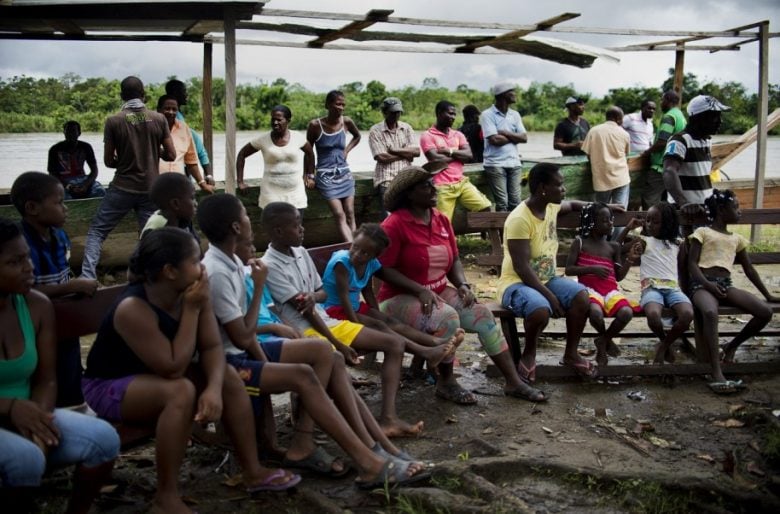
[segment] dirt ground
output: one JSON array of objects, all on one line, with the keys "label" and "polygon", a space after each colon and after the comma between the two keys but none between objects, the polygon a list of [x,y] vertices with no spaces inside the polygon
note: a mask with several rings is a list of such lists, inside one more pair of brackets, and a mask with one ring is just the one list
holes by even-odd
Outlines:
[{"label": "dirt ground", "polygon": [[[396,512],[411,513],[536,512],[540,513],[699,512],[780,512],[780,375],[741,376],[748,390],[732,396],[716,396],[706,387],[707,377],[626,378],[585,384],[579,381],[542,381],[537,385],[549,395],[548,403],[535,404],[502,396],[502,380],[490,377],[489,362],[472,334],[458,353],[460,382],[478,394],[477,406],[461,407],[435,398],[432,385],[423,380],[405,380],[397,401],[400,415],[406,420],[425,420],[425,431],[419,438],[396,441],[409,453],[432,464],[433,480],[420,486],[396,491],[357,492],[352,477],[335,480],[307,476],[292,493],[266,493],[250,499],[241,488],[229,486],[238,469],[232,456],[225,448],[195,442],[189,450],[181,476],[183,494],[200,513],[287,512]],[[147,444],[124,453],[94,511],[116,514],[145,512],[155,491],[154,446]],[[48,480],[37,503],[42,512],[60,512],[68,486],[67,473],[59,472]],[[780,360],[780,342],[775,338],[758,338],[743,345],[736,357],[739,361]],[[615,363],[642,363],[652,356],[653,339],[621,340],[622,356]],[[353,369],[353,376],[373,383],[358,389],[375,412],[379,410],[379,375],[375,369]],[[467,273],[482,297],[493,297],[496,279],[484,268],[468,265]],[[563,340],[544,339],[539,350],[539,362],[555,365],[563,352]],[[284,396],[275,412],[282,444],[291,436]],[[780,292],[780,266],[760,266],[762,277],[772,291]],[[638,277],[634,269],[623,285],[628,295],[639,297]],[[721,328],[737,329],[744,323],[745,315],[722,321]],[[332,441],[320,437],[329,452],[340,453]],[[749,288],[741,273],[735,273],[735,284]],[[632,330],[646,327],[643,319],[632,321]],[[582,350],[593,348],[592,340],[582,341]],[[692,360],[678,349],[678,361]],[[780,328],[777,316],[770,328]],[[558,320],[553,330],[564,330]]]}]

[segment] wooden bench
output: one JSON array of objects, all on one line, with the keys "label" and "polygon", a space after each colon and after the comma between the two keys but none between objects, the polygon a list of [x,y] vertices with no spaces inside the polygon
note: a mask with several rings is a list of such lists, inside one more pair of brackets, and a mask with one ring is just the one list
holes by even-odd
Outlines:
[{"label": "wooden bench", "polygon": [[[641,371],[637,366],[609,366],[599,372],[603,375],[614,376],[642,374],[646,375],[663,374],[693,374],[706,373],[709,369],[709,355],[706,344],[702,342],[701,327],[701,320],[695,316],[694,330],[686,332],[684,336],[693,336],[696,341],[697,360],[701,363],[695,367],[688,365],[669,365],[661,367],[653,367],[643,366]],[[487,232],[491,246],[490,254],[477,257],[477,264],[500,269],[503,261],[503,247],[502,236],[504,224],[509,213],[503,212],[470,212],[467,216],[468,228],[474,232]],[[515,362],[519,360],[521,350],[520,337],[524,334],[518,330],[516,317],[513,312],[504,308],[497,302],[488,302],[488,306],[492,312],[500,321]],[[739,224],[747,225],[780,224],[780,209],[743,209]],[[728,371],[737,373],[775,371],[780,371],[780,363],[761,363],[739,364],[728,364]],[[759,252],[751,254],[751,261],[755,264],[780,264],[780,252]],[[580,215],[577,211],[558,217],[558,228],[572,231],[579,227]],[[625,226],[632,217],[645,217],[646,212],[635,211],[615,214],[615,226]],[[623,331],[619,336],[624,338],[639,337],[654,337],[649,331]],[[743,314],[741,310],[731,307],[721,306],[718,315],[725,316]],[[545,376],[564,376],[572,373],[562,367],[559,371],[546,370]],[[681,218],[681,225],[703,224],[707,221],[703,217],[691,220]],[[569,254],[557,254],[557,267],[564,267]],[[561,338],[565,337],[565,332],[544,331],[546,336]],[[762,336],[780,336],[780,330],[763,330]],[[735,331],[721,331],[720,336],[727,337],[736,335]],[[772,304],[773,312],[780,312],[780,304]],[[596,333],[586,332],[582,337],[595,337]],[[643,312],[634,317],[644,317]]]},{"label": "wooden bench", "polygon": [[[127,284],[122,284],[109,287],[98,289],[94,296],[72,295],[53,299],[56,321],[57,338],[69,338],[86,336],[97,333],[102,322]],[[122,447],[126,448],[140,443],[154,435],[154,426],[135,425],[117,422],[114,426],[119,434]]]}]

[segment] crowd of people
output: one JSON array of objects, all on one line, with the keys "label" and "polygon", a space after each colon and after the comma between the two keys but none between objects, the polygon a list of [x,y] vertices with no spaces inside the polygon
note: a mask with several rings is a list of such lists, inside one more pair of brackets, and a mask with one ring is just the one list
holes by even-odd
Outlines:
[{"label": "crowd of people", "polygon": [[[422,433],[424,422],[399,418],[396,405],[404,353],[413,354],[435,381],[435,397],[462,405],[477,404],[477,397],[459,384],[452,367],[466,333],[473,333],[504,378],[504,395],[541,403],[549,398],[535,385],[537,342],[551,318],[566,318],[566,345],[561,363],[589,379],[621,351],[613,341],[639,308],[646,312],[649,327],[658,338],[654,363],[674,360],[669,347],[691,322],[694,307],[702,313],[712,361],[712,391],[727,394],[745,386],[724,376],[720,363],[733,361],[739,345],[759,332],[771,320],[772,308],[755,296],[732,286],[730,268],[735,259],[767,301],[776,302],[750,264],[745,238],[727,231],[741,213],[734,193],[713,189],[709,177],[709,143],[728,107],[709,96],[697,96],[688,103],[689,120],[680,128],[676,93],[664,93],[662,123],[654,137],[654,101],[643,101],[640,112],[624,116],[619,106],[607,109],[605,123],[591,129],[582,117],[586,100],[573,96],[564,103],[569,113],[555,131],[555,147],[567,155],[588,154],[593,172],[595,196],[591,201],[566,199],[563,178],[556,164],[536,164],[526,178],[531,196],[520,199],[521,164],[516,145],[528,141],[520,115],[509,106],[517,102],[514,84],[503,82],[491,88],[496,102],[482,113],[468,105],[469,137],[453,128],[457,107],[444,99],[435,106],[436,122],[417,140],[413,129],[401,120],[402,100],[389,96],[380,106],[385,119],[371,128],[368,140],[377,163],[374,183],[387,216],[382,223],[355,225],[353,177],[346,159],[362,137],[354,122],[345,115],[345,94],[331,90],[324,103],[328,114],[309,123],[305,138],[288,129],[292,112],[281,104],[271,110],[271,130],[242,147],[237,157],[238,187],[244,190],[245,159],[260,150],[266,166],[259,199],[262,227],[271,243],[259,259],[253,245],[252,222],[238,196],[215,192],[208,156],[197,150],[199,139],[180,116],[187,89],[173,80],[155,112],[145,107],[143,82],[130,76],[121,83],[122,110],[105,122],[104,164],[117,172],[107,189],[97,188],[94,152],[78,142],[78,123],[65,123],[66,141],[51,149],[48,173],[26,171],[15,180],[10,194],[23,222],[0,221],[0,318],[5,328],[0,340],[0,485],[24,491],[39,484],[47,466],[77,465],[69,511],[86,513],[117,458],[120,440],[110,423],[147,424],[155,429],[157,487],[151,509],[158,512],[191,512],[178,493],[179,472],[193,424],[221,421],[235,449],[248,494],[296,487],[302,477],[284,467],[338,477],[350,472],[350,464],[318,447],[312,435],[315,423],[343,449],[357,472],[356,486],[368,489],[410,484],[430,477],[423,464],[390,440]],[[50,298],[68,294],[94,295],[101,242],[131,208],[136,211],[141,237],[129,264],[129,284],[102,323],[83,370],[78,340],[58,341]],[[498,300],[524,321],[525,344],[517,366],[492,312],[478,301],[461,264],[451,218],[457,203],[473,211],[507,210]],[[307,189],[316,189],[327,201],[349,250],[335,252],[321,277],[303,244]],[[81,276],[71,279],[64,199],[85,197],[98,189],[105,193],[89,231]],[[646,184],[667,191],[668,203],[648,192],[647,216],[616,230],[612,214],[627,209],[629,152],[645,152],[653,161]],[[381,412],[376,419],[354,388],[346,367],[358,364],[362,352],[383,352]],[[269,395],[290,391],[299,399],[293,436],[287,449],[278,448]],[[558,216],[577,211],[582,223],[564,271],[578,281],[556,274]],[[729,344],[717,347],[717,309],[720,302],[738,306],[754,316]],[[474,160],[477,134],[494,203],[463,175],[463,164]],[[641,301],[628,299],[617,286],[632,265],[640,266]],[[676,214],[706,212],[711,222],[689,234],[680,233]],[[577,353],[587,321],[597,330],[595,363]],[[257,459],[260,453],[281,462],[282,468],[267,468]],[[676,313],[670,327],[661,320],[664,306]],[[67,409],[85,402],[97,417]],[[429,162],[422,168],[411,163],[422,152]],[[198,206],[195,187],[207,194]],[[209,242],[203,254],[200,235]]]}]

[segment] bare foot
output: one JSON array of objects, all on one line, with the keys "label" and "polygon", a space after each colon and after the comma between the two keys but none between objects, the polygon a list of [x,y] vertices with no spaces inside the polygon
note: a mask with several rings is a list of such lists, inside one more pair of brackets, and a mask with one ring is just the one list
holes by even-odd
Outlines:
[{"label": "bare foot", "polygon": [[182,500],[178,495],[167,495],[163,497],[156,496],[148,512],[155,514],[192,514],[193,512]]},{"label": "bare foot", "polygon": [[596,363],[600,366],[605,366],[608,364],[607,347],[608,343],[607,339],[602,336],[599,336],[594,339],[594,343],[597,349],[596,358]]},{"label": "bare foot", "polygon": [[664,365],[665,355],[669,350],[665,347],[663,343],[657,343],[654,348],[655,351],[653,363],[655,365]]},{"label": "bare foot", "polygon": [[413,425],[398,418],[391,420],[380,420],[380,426],[385,435],[389,438],[408,437],[417,437],[422,433],[424,425],[424,421],[419,421]]},{"label": "bare foot", "polygon": [[614,342],[614,341],[610,339],[607,343],[606,348],[607,355],[615,358],[620,356],[621,355],[621,351],[618,346]]},{"label": "bare foot", "polygon": [[664,356],[666,362],[670,363],[674,363],[676,359],[673,349],[671,345],[669,345],[666,349]]},{"label": "bare foot", "polygon": [[446,343],[446,344],[434,347],[427,348],[419,354],[426,359],[427,367],[430,370],[434,370],[441,362],[445,358],[451,356],[454,352],[452,349],[452,343]]}]

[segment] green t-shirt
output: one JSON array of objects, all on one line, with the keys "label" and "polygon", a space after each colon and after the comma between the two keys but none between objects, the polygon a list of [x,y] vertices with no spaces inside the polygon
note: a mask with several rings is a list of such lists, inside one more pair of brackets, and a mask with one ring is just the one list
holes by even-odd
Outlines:
[{"label": "green t-shirt", "polygon": [[38,361],[35,328],[24,296],[20,294],[15,294],[10,296],[14,307],[24,340],[24,349],[21,355],[13,359],[0,361],[0,397],[9,398],[29,399],[31,392],[31,378],[35,371]]},{"label": "green t-shirt", "polygon": [[[682,111],[677,107],[673,107],[663,115],[662,119],[656,134],[656,142],[660,140],[668,141],[671,136],[678,132],[682,131],[685,127],[687,123]],[[651,168],[656,171],[663,172],[663,159],[665,148],[661,149],[651,154]]]}]

